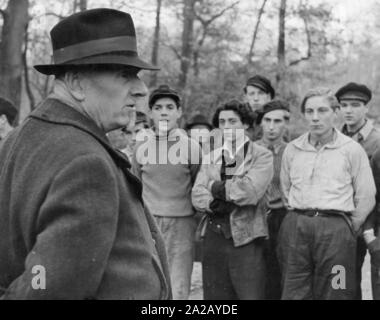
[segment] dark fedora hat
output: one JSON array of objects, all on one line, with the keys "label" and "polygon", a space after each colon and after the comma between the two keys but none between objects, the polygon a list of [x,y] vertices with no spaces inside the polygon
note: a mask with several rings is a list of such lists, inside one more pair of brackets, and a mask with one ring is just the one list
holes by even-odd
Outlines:
[{"label": "dark fedora hat", "polygon": [[366,104],[370,101],[372,97],[372,93],[370,89],[366,86],[362,84],[359,84],[354,82],[350,82],[338,90],[335,95],[339,102],[341,102],[341,100],[358,100],[363,102]]},{"label": "dark fedora hat", "polygon": [[149,70],[158,70],[160,69],[140,59],[137,52],[136,36],[134,24],[131,16],[127,13],[112,9],[99,8],[76,13],[64,19],[54,26],[50,33],[53,50],[53,63],[46,65],[38,65],[34,66],[37,71],[49,75],[58,73],[68,68],[86,65],[120,65]]},{"label": "dark fedora hat", "polygon": [[262,109],[258,114],[256,121],[257,124],[260,124],[265,114],[266,114],[272,111],[278,110],[282,110],[288,112],[290,112],[289,106],[288,102],[285,101],[280,99],[275,99],[277,100],[273,100],[263,105]]},{"label": "dark fedora hat", "polygon": [[198,113],[199,114],[195,114],[186,125],[185,128],[185,130],[190,130],[193,126],[198,125],[203,125],[207,127],[211,131],[213,127],[212,126],[208,121],[206,117],[202,114]]}]

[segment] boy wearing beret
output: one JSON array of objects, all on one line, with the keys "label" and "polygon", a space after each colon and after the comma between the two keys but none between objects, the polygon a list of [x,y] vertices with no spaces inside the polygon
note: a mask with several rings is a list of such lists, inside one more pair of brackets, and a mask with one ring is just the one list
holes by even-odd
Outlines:
[{"label": "boy wearing beret", "polygon": [[287,211],[283,202],[280,183],[280,175],[282,156],[287,144],[284,140],[284,136],[289,122],[289,106],[287,102],[282,100],[272,100],[264,105],[257,119],[257,123],[260,124],[263,130],[263,137],[257,143],[271,151],[273,155],[274,175],[271,183],[266,193],[268,210],[267,215],[267,219],[269,234],[269,239],[265,254],[266,258],[267,272],[266,299],[277,300],[281,298],[281,276],[280,269],[276,253],[276,249],[278,241],[278,234],[282,221],[285,216]]}]

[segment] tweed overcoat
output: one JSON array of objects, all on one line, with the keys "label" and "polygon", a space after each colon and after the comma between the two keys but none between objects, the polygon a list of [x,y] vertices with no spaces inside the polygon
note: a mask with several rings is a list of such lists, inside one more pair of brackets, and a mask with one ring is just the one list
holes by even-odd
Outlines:
[{"label": "tweed overcoat", "polygon": [[130,165],[126,157],[112,148],[104,133],[88,118],[60,101],[51,98],[44,101],[2,144],[0,152],[0,296],[4,299],[167,299],[171,297],[170,283],[164,245],[156,225],[149,212],[143,207],[140,181],[129,171]]}]

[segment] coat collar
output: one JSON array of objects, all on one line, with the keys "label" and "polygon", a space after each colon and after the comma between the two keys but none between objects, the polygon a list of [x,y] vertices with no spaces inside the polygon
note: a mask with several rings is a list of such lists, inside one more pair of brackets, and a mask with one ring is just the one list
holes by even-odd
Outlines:
[{"label": "coat collar", "polygon": [[140,180],[133,175],[129,170],[132,167],[126,155],[119,151],[113,148],[105,134],[95,123],[95,122],[68,105],[58,100],[49,98],[45,102],[32,112],[29,117],[52,123],[59,125],[70,126],[74,127],[87,133],[97,140],[107,151],[115,162],[117,166],[121,168],[126,175],[128,179],[132,180],[131,182],[135,183],[141,186]]}]

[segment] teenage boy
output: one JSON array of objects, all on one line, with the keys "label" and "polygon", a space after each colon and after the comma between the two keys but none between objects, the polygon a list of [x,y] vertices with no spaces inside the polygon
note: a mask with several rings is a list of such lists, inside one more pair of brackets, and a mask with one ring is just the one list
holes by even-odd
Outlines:
[{"label": "teenage boy", "polygon": [[308,124],[308,132],[288,144],[283,155],[281,173],[281,183],[285,201],[289,210],[282,223],[279,236],[278,254],[281,268],[283,289],[281,299],[356,299],[356,238],[362,225],[375,205],[375,185],[367,155],[360,145],[334,128],[339,103],[330,90],[325,88],[318,88],[309,91],[301,103],[301,110]]},{"label": "teenage boy", "polygon": [[265,203],[263,197],[273,177],[273,159],[270,151],[254,143],[245,135],[245,131],[252,122],[251,113],[245,104],[233,100],[218,108],[213,119],[213,125],[222,131],[224,140],[222,147],[216,148],[204,160],[192,191],[192,199],[194,207],[198,210],[206,213],[208,217],[203,244],[203,256],[202,265],[204,300],[265,299],[265,278],[264,239],[268,236],[268,232],[265,219]]},{"label": "teenage boy", "polygon": [[278,233],[283,219],[286,215],[287,211],[283,202],[282,197],[280,181],[280,175],[282,156],[287,144],[284,141],[284,135],[286,132],[289,121],[289,107],[287,102],[280,100],[272,100],[263,106],[262,111],[256,120],[260,124],[263,130],[263,137],[257,143],[265,147],[272,152],[273,156],[274,172],[274,176],[270,185],[267,191],[267,204],[268,208],[267,219],[269,234],[269,239],[265,253],[267,264],[267,275],[266,298],[272,300],[277,300],[281,298],[281,276],[279,264],[276,254],[276,249],[278,242]]},{"label": "teenage boy", "polygon": [[[183,130],[179,129],[177,123],[182,114],[179,94],[167,85],[162,85],[157,89],[153,91],[149,99],[150,116],[154,125],[151,131],[137,137],[137,141],[134,156],[134,171],[141,178],[143,185],[143,198],[147,207],[155,217],[164,239],[168,257],[174,299],[187,299],[190,291],[196,223],[194,217],[194,212],[191,201],[191,190],[201,163],[201,151],[200,146],[196,141],[189,138]],[[148,152],[148,159],[144,158]]]}]

